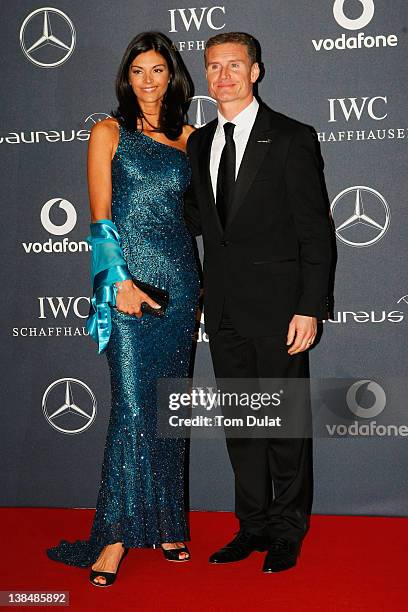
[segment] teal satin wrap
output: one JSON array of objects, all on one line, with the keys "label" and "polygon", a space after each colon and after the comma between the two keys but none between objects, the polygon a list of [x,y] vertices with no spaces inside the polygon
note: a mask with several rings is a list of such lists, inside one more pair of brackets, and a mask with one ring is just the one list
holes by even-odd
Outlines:
[{"label": "teal satin wrap", "polygon": [[91,233],[86,239],[92,248],[91,263],[91,281],[93,288],[93,295],[91,299],[89,314],[86,323],[86,328],[90,336],[94,339],[98,346],[99,355],[106,349],[111,333],[111,307],[115,307],[117,288],[114,283],[120,281],[131,279],[120,245],[120,238],[116,226],[111,220],[103,219],[89,225]]}]

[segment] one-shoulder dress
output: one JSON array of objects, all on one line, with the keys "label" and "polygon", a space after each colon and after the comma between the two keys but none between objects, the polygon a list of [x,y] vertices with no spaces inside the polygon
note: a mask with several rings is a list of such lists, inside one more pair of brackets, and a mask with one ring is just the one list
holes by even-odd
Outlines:
[{"label": "one-shoulder dress", "polygon": [[110,371],[112,404],[105,445],[99,493],[89,540],[61,541],[57,546],[47,549],[49,558],[74,566],[87,567],[95,562],[104,546],[120,541],[127,547],[153,547],[165,542],[184,541],[190,539],[186,520],[184,491],[185,439],[158,437],[156,430],[156,380],[162,378],[183,378],[189,375],[199,291],[199,278],[192,239],[185,226],[183,215],[183,196],[191,177],[191,171],[186,153],[172,146],[161,143],[138,131],[131,131],[120,125],[119,145],[112,161],[112,218],[119,232],[123,254],[132,277],[167,290],[171,299],[163,318],[145,314],[140,318],[112,309],[112,331],[106,351]]}]

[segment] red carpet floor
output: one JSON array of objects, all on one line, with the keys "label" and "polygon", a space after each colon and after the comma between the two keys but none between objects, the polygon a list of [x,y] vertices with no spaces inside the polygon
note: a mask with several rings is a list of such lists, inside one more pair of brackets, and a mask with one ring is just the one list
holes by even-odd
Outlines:
[{"label": "red carpet floor", "polygon": [[209,554],[228,541],[236,529],[236,521],[230,513],[191,512],[192,561],[182,564],[166,562],[159,550],[131,549],[122,566],[114,586],[104,589],[93,587],[88,581],[89,570],[71,567],[49,560],[44,549],[55,544],[62,538],[70,540],[87,538],[94,511],[35,508],[2,508],[0,512],[2,539],[0,590],[64,590],[70,592],[70,610],[153,611],[157,610],[192,611],[282,610],[286,612],[297,611],[399,612],[408,610],[408,569],[405,556],[408,539],[408,519],[393,518],[313,516],[310,531],[304,543],[297,567],[279,574],[263,575],[261,569],[264,553],[255,553],[242,562],[226,566],[211,566],[207,561]]}]

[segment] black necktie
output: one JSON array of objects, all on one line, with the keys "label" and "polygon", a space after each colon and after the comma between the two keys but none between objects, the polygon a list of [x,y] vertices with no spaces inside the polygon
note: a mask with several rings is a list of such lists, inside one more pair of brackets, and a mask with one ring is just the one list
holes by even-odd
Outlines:
[{"label": "black necktie", "polygon": [[216,205],[221,223],[224,228],[228,214],[229,207],[231,206],[235,181],[236,151],[233,136],[235,124],[228,122],[224,124],[225,140],[225,144],[221,156],[218,171],[217,182]]}]

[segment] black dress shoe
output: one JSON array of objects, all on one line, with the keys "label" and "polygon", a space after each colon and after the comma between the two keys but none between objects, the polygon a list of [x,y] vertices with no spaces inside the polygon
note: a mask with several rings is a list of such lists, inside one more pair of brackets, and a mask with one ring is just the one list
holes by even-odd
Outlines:
[{"label": "black dress shoe", "polygon": [[264,537],[249,533],[245,531],[241,530],[232,541],[215,553],[209,557],[209,563],[219,564],[235,562],[245,559],[254,551],[264,551],[268,549],[269,543]]},{"label": "black dress shoe", "polygon": [[287,570],[295,566],[297,561],[301,546],[300,542],[290,540],[281,537],[277,537],[272,539],[266,556],[264,561],[263,568],[263,573],[273,573]]}]

